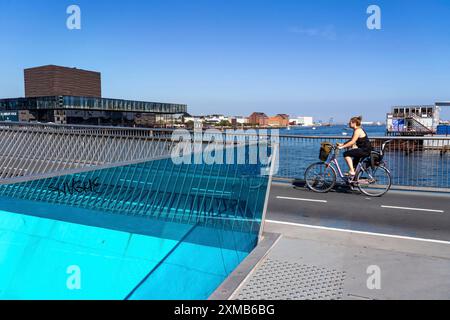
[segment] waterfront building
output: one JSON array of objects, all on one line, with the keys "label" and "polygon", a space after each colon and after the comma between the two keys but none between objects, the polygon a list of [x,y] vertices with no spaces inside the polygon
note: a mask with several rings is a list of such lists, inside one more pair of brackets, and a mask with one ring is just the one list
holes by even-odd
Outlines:
[{"label": "waterfront building", "polygon": [[252,125],[263,126],[267,126],[268,124],[269,117],[264,113],[260,112],[253,112],[248,118],[248,123]]},{"label": "waterfront building", "polygon": [[294,125],[303,126],[313,126],[314,124],[314,122],[313,117],[299,117],[295,118],[292,118],[289,120],[290,124]]},{"label": "waterfront building", "polygon": [[218,114],[216,115],[208,115],[204,117],[205,122],[213,124],[218,124],[224,121],[230,121],[230,118],[223,115]]},{"label": "waterfront building", "polygon": [[25,97],[29,98],[34,97],[67,96],[74,96],[100,98],[102,96],[101,91],[101,73],[99,72],[84,70],[75,68],[71,68],[52,65],[36,67],[24,70],[25,93]]},{"label": "waterfront building", "polygon": [[148,127],[173,127],[175,116],[187,112],[187,105],[183,104],[164,103],[105,98],[101,97],[101,74],[97,72],[56,66],[44,66],[25,70],[25,98],[0,99],[0,120],[27,122],[36,122],[62,124],[102,125]]},{"label": "waterfront building", "polygon": [[185,124],[199,122],[205,122],[205,118],[202,116],[194,116],[190,115],[183,118],[184,121],[182,122]]},{"label": "waterfront building", "polygon": [[231,117],[231,124],[234,126],[241,126],[245,125],[249,123],[249,118],[240,116],[233,116],[235,117]]},{"label": "waterfront building", "polygon": [[387,122],[386,120],[387,132],[390,135],[424,135],[436,133],[437,128],[440,122],[440,114],[441,106],[437,104],[435,105],[424,105],[402,106],[393,106],[391,112],[387,114]]},{"label": "waterfront building", "polygon": [[268,118],[267,125],[273,127],[285,127],[289,126],[289,115],[283,114],[277,114],[276,116],[270,117]]}]

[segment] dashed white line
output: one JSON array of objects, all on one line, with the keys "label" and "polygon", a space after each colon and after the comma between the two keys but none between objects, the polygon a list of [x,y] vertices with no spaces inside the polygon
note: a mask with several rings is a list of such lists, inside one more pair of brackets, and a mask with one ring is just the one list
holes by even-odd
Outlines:
[{"label": "dashed white line", "polygon": [[443,210],[427,209],[415,208],[407,207],[389,206],[382,205],[381,207],[387,209],[394,209],[401,210],[416,211],[429,212],[438,213],[442,213],[446,212]]},{"label": "dashed white line", "polygon": [[424,242],[440,244],[450,245],[450,241],[447,241],[431,239],[411,237],[395,235],[379,233],[376,233],[360,231],[345,229],[334,228],[302,224],[287,222],[271,220],[267,220],[264,222],[268,223],[282,225],[300,227],[305,228],[322,230],[356,234],[373,236],[390,238],[397,239],[417,241]]},{"label": "dashed white line", "polygon": [[309,202],[322,203],[326,203],[329,201],[325,200],[309,199],[301,198],[297,198],[285,197],[277,196],[277,199],[286,200],[300,201]]}]

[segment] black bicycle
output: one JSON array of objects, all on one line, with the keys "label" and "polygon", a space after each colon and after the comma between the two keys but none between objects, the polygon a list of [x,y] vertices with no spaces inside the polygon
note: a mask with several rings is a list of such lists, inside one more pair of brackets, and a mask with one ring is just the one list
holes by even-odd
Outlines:
[{"label": "black bicycle", "polygon": [[392,141],[386,141],[379,152],[373,151],[370,156],[362,160],[357,167],[355,177],[345,176],[343,173],[338,162],[339,154],[339,149],[337,145],[331,147],[331,151],[327,160],[313,164],[306,169],[305,176],[306,184],[310,190],[320,193],[326,193],[336,186],[338,174],[343,182],[352,188],[358,188],[361,193],[371,197],[381,197],[389,191],[392,185],[392,178],[389,169],[385,166],[384,157],[386,146]]}]

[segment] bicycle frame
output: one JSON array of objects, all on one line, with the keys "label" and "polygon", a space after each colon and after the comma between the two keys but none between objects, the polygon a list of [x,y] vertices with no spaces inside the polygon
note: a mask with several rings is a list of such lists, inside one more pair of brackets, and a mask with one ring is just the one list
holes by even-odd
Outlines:
[{"label": "bicycle frame", "polygon": [[[341,179],[342,180],[346,182],[350,182],[350,178],[344,175],[342,171],[338,161],[339,153],[339,149],[336,148],[338,147],[333,147],[333,154],[331,158],[326,162],[327,167],[334,165],[334,169],[336,170],[338,174]],[[362,169],[361,161],[358,165],[355,171],[355,176],[359,175],[358,174]]]}]

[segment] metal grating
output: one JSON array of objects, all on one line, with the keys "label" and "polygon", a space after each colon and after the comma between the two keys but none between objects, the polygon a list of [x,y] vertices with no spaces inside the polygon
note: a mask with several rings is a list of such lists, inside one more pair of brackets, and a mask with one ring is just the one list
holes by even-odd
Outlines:
[{"label": "metal grating", "polygon": [[267,259],[254,273],[234,298],[241,300],[337,300],[342,299],[346,272],[310,265],[293,263],[272,259]]}]

